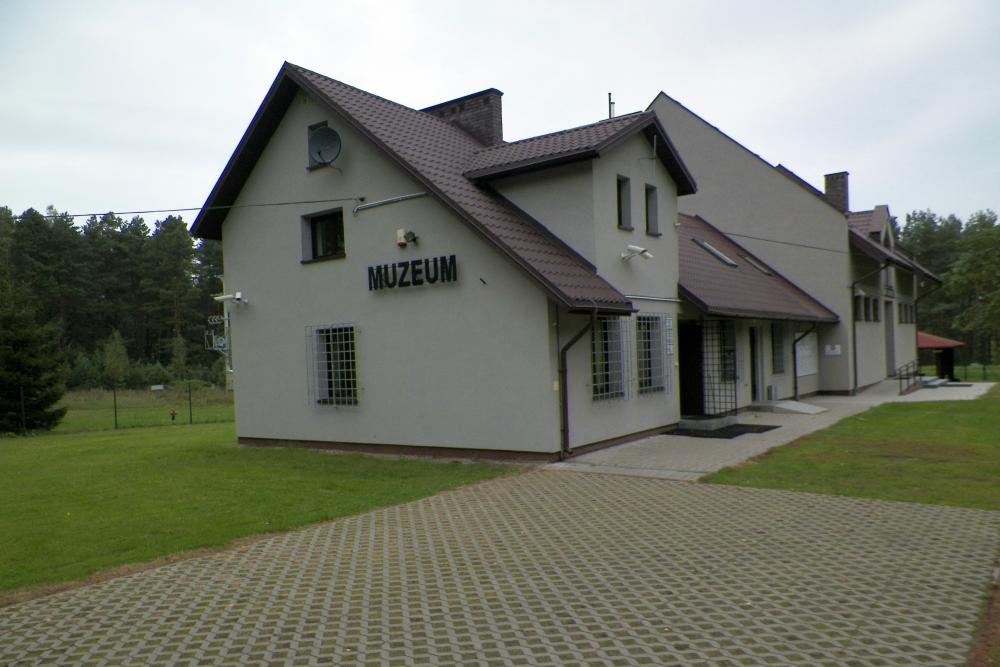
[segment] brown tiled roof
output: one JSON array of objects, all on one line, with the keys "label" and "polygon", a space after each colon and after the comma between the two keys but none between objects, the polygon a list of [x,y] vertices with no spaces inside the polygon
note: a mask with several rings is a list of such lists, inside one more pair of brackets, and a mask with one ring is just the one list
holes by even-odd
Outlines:
[{"label": "brown tiled roof", "polygon": [[865,235],[876,233],[881,234],[881,230],[874,221],[874,210],[851,212],[848,215],[848,224],[850,228]]},{"label": "brown tiled roof", "polygon": [[965,346],[964,342],[954,340],[920,331],[917,331],[917,349],[950,349]]},{"label": "brown tiled roof", "polygon": [[645,131],[649,137],[657,136],[658,154],[677,186],[679,195],[692,194],[696,189],[693,180],[652,112],[640,112],[604,120],[591,124],[496,146],[477,152],[466,165],[465,176],[474,179],[479,179],[512,174],[580,159],[592,158],[626,138],[640,131]]},{"label": "brown tiled roof", "polygon": [[[706,314],[730,317],[819,322],[833,322],[838,320],[838,316],[804,291],[779,274],[772,268],[703,219],[681,214],[678,235],[680,266],[680,291],[683,296]],[[706,242],[731,260],[734,265],[725,264],[698,242]],[[769,274],[755,267],[754,263],[767,270]]]},{"label": "brown tiled roof", "polygon": [[941,279],[913,259],[901,253],[889,249],[870,237],[852,228],[849,231],[849,241],[851,247],[879,262],[886,262],[919,274],[941,285]]},{"label": "brown tiled roof", "polygon": [[481,187],[463,175],[464,167],[485,148],[466,132],[432,115],[415,110],[286,62],[193,226],[192,234],[206,238],[221,238],[221,226],[228,209],[211,207],[231,205],[298,89],[304,89],[377,145],[449,208],[543,286],[555,299],[571,309],[631,312],[631,302],[598,274],[593,266],[544,227],[488,188]]}]

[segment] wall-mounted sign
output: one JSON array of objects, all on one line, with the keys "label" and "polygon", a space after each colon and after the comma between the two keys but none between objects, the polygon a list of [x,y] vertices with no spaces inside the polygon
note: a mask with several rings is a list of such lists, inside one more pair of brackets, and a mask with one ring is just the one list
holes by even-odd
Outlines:
[{"label": "wall-mounted sign", "polygon": [[368,286],[370,291],[377,290],[399,288],[457,281],[457,264],[455,255],[411,260],[373,266],[368,266]]}]

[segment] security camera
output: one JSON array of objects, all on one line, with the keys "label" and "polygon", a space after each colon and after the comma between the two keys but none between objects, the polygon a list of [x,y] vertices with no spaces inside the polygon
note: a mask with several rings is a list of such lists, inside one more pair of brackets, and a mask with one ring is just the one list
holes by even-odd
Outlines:
[{"label": "security camera", "polygon": [[230,302],[238,304],[247,303],[247,301],[241,292],[238,291],[232,294],[227,294],[217,295],[213,297],[214,301],[222,303]]},{"label": "security camera", "polygon": [[654,256],[645,248],[635,245],[626,245],[626,251],[621,254],[621,258],[626,261],[636,256],[641,256],[644,258],[653,258]]}]

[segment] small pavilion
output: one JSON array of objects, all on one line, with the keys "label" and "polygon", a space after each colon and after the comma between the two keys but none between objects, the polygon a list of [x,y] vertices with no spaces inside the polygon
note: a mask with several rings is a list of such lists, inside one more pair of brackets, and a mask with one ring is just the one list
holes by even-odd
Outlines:
[{"label": "small pavilion", "polygon": [[933,350],[937,377],[946,378],[951,381],[957,381],[954,372],[954,349],[965,345],[965,342],[958,341],[927,333],[917,331],[917,344],[918,350]]}]

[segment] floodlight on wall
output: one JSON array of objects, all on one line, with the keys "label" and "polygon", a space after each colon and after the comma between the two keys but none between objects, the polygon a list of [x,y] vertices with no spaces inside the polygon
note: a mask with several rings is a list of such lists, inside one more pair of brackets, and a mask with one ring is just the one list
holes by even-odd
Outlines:
[{"label": "floodlight on wall", "polygon": [[400,248],[404,248],[409,244],[417,244],[419,237],[411,230],[406,230],[401,228],[396,230],[396,243]]},{"label": "floodlight on wall", "polygon": [[220,303],[246,304],[248,301],[242,292],[238,291],[231,294],[224,294],[213,296],[213,300]]},{"label": "floodlight on wall", "polygon": [[634,245],[627,245],[625,251],[620,254],[623,261],[628,261],[634,257],[639,256],[647,259],[651,259],[655,256],[645,248]]}]

